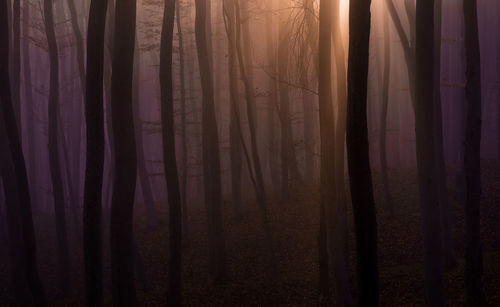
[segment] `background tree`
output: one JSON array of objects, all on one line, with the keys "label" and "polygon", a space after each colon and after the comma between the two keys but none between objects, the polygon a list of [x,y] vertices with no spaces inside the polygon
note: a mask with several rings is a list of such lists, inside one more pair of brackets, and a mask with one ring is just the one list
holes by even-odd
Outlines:
[{"label": "background tree", "polygon": [[182,208],[178,176],[176,154],[174,123],[174,106],[173,83],[172,61],[173,47],[173,36],[175,17],[175,0],[166,0],[165,3],[161,39],[160,62],[160,80],[161,90],[162,124],[163,156],[165,174],[168,192],[169,214],[169,261],[167,299],[167,306],[181,306],[181,274],[182,264],[181,260],[182,250]]}]

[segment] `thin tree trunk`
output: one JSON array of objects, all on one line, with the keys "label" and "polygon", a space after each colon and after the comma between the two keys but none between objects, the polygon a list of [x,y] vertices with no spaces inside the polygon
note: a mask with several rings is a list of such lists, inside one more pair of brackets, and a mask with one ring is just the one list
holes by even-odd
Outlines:
[{"label": "thin tree trunk", "polygon": [[435,70],[434,61],[435,54],[434,45],[434,1],[428,0],[417,0],[416,13],[416,81],[415,112],[417,159],[421,210],[422,214],[424,247],[425,283],[426,302],[430,306],[445,306],[445,299],[443,282],[441,242],[443,237],[435,235],[441,233],[440,212],[438,194],[433,169],[435,156],[434,131],[434,102],[435,98],[434,85]]},{"label": "thin tree trunk", "polygon": [[186,108],[187,99],[186,98],[185,69],[185,62],[184,39],[182,28],[181,3],[176,6],[176,22],[178,39],[179,49],[179,60],[180,70],[179,74],[180,82],[181,123],[182,151],[182,175],[181,190],[182,212],[182,231],[185,242],[188,237],[188,210],[187,206],[188,202],[187,196],[188,170],[188,152],[187,131]]},{"label": "thin tree trunk", "polygon": [[224,0],[223,11],[224,9],[224,18],[228,39],[228,64],[230,104],[230,122],[229,126],[230,142],[231,178],[232,198],[235,218],[239,221],[242,217],[241,191],[242,163],[242,153],[241,142],[239,134],[239,116],[240,112],[239,107],[239,96],[240,98],[238,77],[238,61],[235,38],[236,36],[235,24],[236,14],[234,0]]},{"label": "thin tree trunk", "polygon": [[132,95],[136,18],[136,0],[119,0],[116,4],[112,69],[111,109],[114,145],[114,159],[116,167],[114,169],[114,181],[111,212],[111,228],[110,232],[112,292],[114,306],[136,306],[136,300],[134,274],[133,231],[133,211],[137,172],[137,160],[133,118],[133,99]]},{"label": "thin tree trunk", "polygon": [[69,262],[66,220],[64,193],[62,178],[62,172],[60,163],[58,130],[60,129],[58,117],[59,99],[59,66],[58,49],[55,32],[53,14],[52,1],[48,0],[44,0],[44,6],[45,28],[49,50],[50,66],[50,83],[48,109],[49,130],[48,135],[49,165],[52,182],[55,213],[59,263],[60,268],[59,276],[60,288],[65,292],[69,292]]},{"label": "thin tree trunk", "polygon": [[105,150],[104,129],[104,93],[103,89],[104,51],[106,17],[108,5],[108,0],[100,1],[92,0],[90,5],[87,42],[87,67],[85,105],[87,143],[84,194],[83,225],[84,241],[86,305],[90,306],[103,306],[102,247],[102,199]]},{"label": "thin tree trunk", "polygon": [[20,81],[21,63],[20,43],[21,39],[20,34],[21,17],[20,6],[20,0],[14,0],[12,7],[12,61],[11,70],[12,76],[11,85],[12,91],[11,95],[16,114],[16,120],[18,127],[19,135],[21,139],[23,135],[22,130],[22,109],[20,95],[21,85]]},{"label": "thin tree trunk", "polygon": [[369,157],[369,147],[367,123],[367,82],[369,61],[370,17],[371,0],[350,0],[349,17],[350,34],[349,47],[348,86],[347,121],[347,147],[349,174],[356,237],[357,257],[357,275],[360,306],[377,306],[379,297],[378,259],[377,252],[377,225]]},{"label": "thin tree trunk", "polygon": [[482,101],[481,92],[481,64],[477,8],[477,0],[464,0],[463,7],[465,26],[465,37],[467,78],[465,91],[467,102],[467,117],[464,150],[464,164],[466,183],[466,237],[465,262],[466,306],[482,306],[486,303],[484,299],[482,274],[483,266],[480,230],[481,173],[480,167],[481,123],[482,112],[481,105]]},{"label": "thin tree trunk", "polygon": [[147,217],[148,227],[152,228],[156,227],[158,223],[158,219],[155,206],[151,183],[146,164],[145,149],[145,145],[143,139],[143,129],[141,115],[140,83],[140,51],[138,42],[136,41],[134,60],[133,100],[133,111],[136,143],[137,145],[137,152],[138,178],[141,189]]},{"label": "thin tree trunk", "polygon": [[168,192],[169,216],[169,262],[167,297],[167,306],[180,306],[182,294],[181,290],[182,246],[182,207],[178,175],[176,155],[174,123],[174,106],[172,60],[173,54],[173,36],[175,16],[175,0],[167,0],[165,3],[161,39],[160,66],[161,103],[162,123],[163,159]]},{"label": "thin tree trunk", "polygon": [[221,203],[222,201],[221,192],[219,142],[214,103],[213,78],[210,64],[212,56],[210,52],[207,35],[207,23],[207,9],[209,0],[195,0],[196,9],[195,28],[196,43],[197,47],[202,90],[203,94],[202,105],[202,140],[204,191],[207,216],[209,245],[210,265],[212,276],[216,282],[223,282],[227,277],[226,245],[221,210]]},{"label": "thin tree trunk", "polygon": [[380,124],[380,157],[382,181],[386,198],[386,207],[390,215],[394,216],[394,207],[393,200],[389,184],[387,157],[387,119],[389,99],[390,76],[391,66],[391,56],[390,35],[387,14],[384,14],[383,28],[384,36],[384,59],[383,78],[382,101]]}]

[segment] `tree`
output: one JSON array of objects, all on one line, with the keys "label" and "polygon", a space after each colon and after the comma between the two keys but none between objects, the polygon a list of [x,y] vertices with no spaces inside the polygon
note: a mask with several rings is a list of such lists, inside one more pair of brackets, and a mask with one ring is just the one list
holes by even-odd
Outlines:
[{"label": "tree", "polygon": [[195,0],[196,9],[195,28],[196,44],[197,48],[203,98],[202,99],[202,142],[203,164],[203,175],[205,199],[205,203],[207,215],[210,265],[212,276],[216,282],[223,282],[227,276],[226,246],[221,209],[221,201],[222,203],[221,191],[219,142],[214,103],[213,79],[211,69],[211,54],[207,36],[207,32],[210,33],[210,24],[207,24],[207,15],[211,13],[207,9],[209,0]]},{"label": "tree", "polygon": [[347,118],[347,143],[348,165],[356,238],[358,287],[359,291],[359,306],[378,306],[379,291],[378,286],[377,226],[369,157],[369,149],[366,108],[367,104],[367,81],[369,58],[370,16],[370,0],[350,0],[349,27],[350,31],[349,48]]},{"label": "tree", "polygon": [[69,290],[69,261],[68,250],[67,233],[65,217],[65,204],[59,150],[59,121],[58,117],[59,107],[59,66],[58,49],[55,32],[52,1],[48,0],[44,0],[44,13],[45,29],[49,51],[50,71],[50,86],[49,91],[48,114],[49,127],[48,136],[49,165],[52,182],[55,212],[57,238],[60,269],[59,274],[59,280],[61,289],[66,292]]},{"label": "tree", "polygon": [[102,1],[92,0],[90,4],[87,43],[87,65],[85,107],[87,138],[87,149],[84,194],[83,224],[86,283],[86,306],[102,306],[102,215],[102,193],[104,162],[104,127],[103,88],[104,48],[106,17],[108,4],[107,0]]},{"label": "tree", "polygon": [[231,183],[233,208],[236,219],[242,219],[241,195],[242,161],[242,147],[239,132],[240,127],[239,124],[240,109],[239,98],[240,94],[239,90],[238,73],[238,60],[236,43],[236,29],[235,24],[236,14],[234,0],[224,0],[223,6],[225,26],[228,38],[228,62],[230,105],[230,122],[229,126],[230,142]]},{"label": "tree", "polygon": [[382,180],[386,197],[387,207],[390,215],[394,215],[394,208],[393,201],[389,185],[387,158],[387,119],[389,99],[390,74],[391,66],[391,56],[390,35],[387,14],[384,14],[383,28],[384,38],[384,55],[383,78],[382,100],[380,124],[380,159]]},{"label": "tree", "polygon": [[416,66],[415,106],[417,161],[420,203],[422,213],[424,249],[425,281],[425,288],[427,304],[431,306],[445,306],[445,301],[441,260],[442,256],[441,249],[442,244],[441,236],[436,236],[436,233],[441,233],[440,212],[440,204],[436,184],[436,178],[433,171],[435,154],[434,131],[434,108],[435,98],[434,85],[435,72],[434,59],[435,55],[434,26],[434,1],[428,0],[417,0],[416,7],[416,34],[415,44]]},{"label": "tree", "polygon": [[136,18],[136,0],[121,0],[116,2],[114,33],[114,40],[112,66],[111,95],[111,106],[114,147],[114,180],[111,209],[111,226],[110,233],[112,289],[113,302],[115,306],[136,306],[136,301],[134,275],[133,231],[133,212],[137,170],[137,161],[133,119],[132,92]]},{"label": "tree", "polygon": [[176,157],[174,121],[173,71],[172,73],[173,51],[173,36],[175,16],[175,0],[166,0],[165,3],[161,38],[160,61],[161,108],[162,126],[163,156],[165,174],[168,192],[169,216],[169,261],[167,299],[167,306],[181,306],[181,284],[182,228],[182,208]]},{"label": "tree", "polygon": [[466,239],[465,262],[466,302],[467,306],[481,306],[485,304],[482,287],[482,272],[483,268],[480,229],[481,176],[480,161],[482,111],[481,82],[481,61],[477,9],[477,0],[463,0],[463,7],[465,26],[466,69],[466,87],[465,91],[467,103],[467,114],[464,156],[464,164],[466,184]]}]

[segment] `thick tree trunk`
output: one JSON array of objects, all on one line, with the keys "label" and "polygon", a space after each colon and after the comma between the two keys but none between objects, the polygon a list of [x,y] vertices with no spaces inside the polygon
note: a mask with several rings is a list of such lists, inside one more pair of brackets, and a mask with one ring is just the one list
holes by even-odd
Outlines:
[{"label": "thick tree trunk", "polygon": [[[28,282],[34,301],[38,302],[40,306],[46,306],[46,301],[44,291],[38,273],[36,257],[36,243],[32,215],[30,192],[28,183],[28,179],[17,123],[10,92],[9,63],[9,30],[7,14],[8,13],[7,2],[2,2],[0,5],[0,104],[1,114],[0,118],[5,127],[10,148],[10,154],[14,168],[15,177],[10,177],[10,180],[14,179],[17,189],[18,196],[11,197],[17,197],[19,205],[24,246],[24,265],[26,272]],[[4,190],[6,190],[5,183]]]},{"label": "thick tree trunk", "polygon": [[350,34],[349,47],[348,84],[347,123],[347,147],[349,174],[356,236],[357,258],[357,266],[359,301],[359,306],[374,306],[378,305],[379,294],[378,285],[377,227],[369,155],[369,147],[366,110],[367,102],[367,82],[369,61],[370,15],[370,0],[350,0],[349,19]]},{"label": "thick tree trunk", "polygon": [[48,0],[44,0],[44,6],[45,28],[49,50],[50,68],[50,83],[48,109],[48,115],[49,127],[48,138],[49,164],[52,183],[55,212],[57,240],[58,246],[59,266],[60,264],[59,280],[61,289],[65,292],[69,292],[69,262],[65,207],[64,192],[62,178],[62,171],[60,162],[59,147],[59,139],[58,132],[60,128],[58,119],[59,105],[59,65],[58,50],[55,32],[53,14],[52,1]]},{"label": "thick tree trunk", "polygon": [[84,206],[83,213],[85,272],[86,306],[103,306],[102,279],[102,198],[105,147],[104,134],[104,95],[103,86],[104,52],[105,31],[108,0],[100,1],[92,0],[90,5],[87,44],[87,67],[85,105],[87,145],[86,166],[84,190]]},{"label": "thick tree trunk", "polygon": [[416,76],[415,109],[417,160],[421,209],[422,213],[424,247],[425,283],[425,292],[428,306],[445,306],[445,299],[443,283],[441,242],[443,237],[435,234],[441,233],[440,208],[436,178],[433,169],[435,165],[434,121],[435,83],[434,79],[435,75],[434,59],[435,55],[434,44],[434,0],[417,0],[416,13]]},{"label": "thick tree trunk", "polygon": [[135,46],[136,0],[119,0],[116,4],[112,73],[111,106],[114,147],[114,159],[116,167],[114,169],[114,180],[111,213],[111,228],[110,233],[112,289],[113,303],[117,306],[136,306],[136,301],[134,275],[133,233],[133,211],[137,172],[137,166],[136,145],[134,131],[132,97],[134,48]]},{"label": "thick tree trunk", "polygon": [[466,239],[465,262],[466,306],[483,306],[485,302],[483,292],[483,285],[482,274],[483,267],[480,231],[481,173],[480,168],[481,122],[482,112],[481,105],[482,101],[481,94],[481,64],[477,9],[477,0],[464,0],[463,7],[465,26],[465,37],[467,78],[466,83],[467,116],[465,137],[464,164],[466,184]]},{"label": "thick tree trunk", "polygon": [[182,251],[182,207],[178,175],[176,155],[174,123],[174,111],[173,78],[172,66],[173,58],[173,36],[175,16],[175,0],[167,0],[165,3],[161,38],[160,61],[161,108],[164,170],[166,178],[168,193],[169,215],[169,262],[167,297],[167,306],[181,306],[181,273],[182,263],[181,259]]},{"label": "thick tree trunk", "polygon": [[202,103],[202,142],[203,164],[203,172],[205,203],[207,214],[209,249],[211,274],[216,282],[222,282],[226,280],[227,274],[226,246],[221,209],[222,198],[221,191],[219,142],[214,102],[213,80],[210,63],[212,57],[209,47],[207,35],[207,23],[207,16],[210,12],[207,9],[209,0],[195,0],[196,9],[195,28],[196,44],[197,48],[202,90],[203,94]]}]

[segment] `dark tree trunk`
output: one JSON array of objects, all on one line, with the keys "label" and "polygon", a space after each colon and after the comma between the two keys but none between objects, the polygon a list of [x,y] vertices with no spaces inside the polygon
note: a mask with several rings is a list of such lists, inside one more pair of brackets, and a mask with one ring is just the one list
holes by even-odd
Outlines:
[{"label": "dark tree trunk", "polygon": [[[269,93],[267,109],[267,126],[268,132],[267,141],[270,178],[274,191],[278,191],[280,179],[279,176],[280,169],[278,163],[275,129],[276,113],[276,108],[278,101],[278,87],[275,78],[271,77],[269,80]],[[273,31],[273,19],[274,15],[273,10],[273,0],[268,0],[266,7],[269,13],[266,19],[265,28],[266,26],[266,49],[269,74],[272,76],[276,76],[277,69],[276,64],[276,55]]]},{"label": "dark tree trunk", "polygon": [[16,120],[18,127],[19,135],[22,139],[22,111],[20,95],[21,86],[20,79],[21,66],[20,41],[21,41],[20,34],[21,17],[20,8],[20,0],[15,0],[17,1],[13,1],[12,10],[12,67],[11,65],[12,78],[11,85],[12,91],[11,95],[16,114]]},{"label": "dark tree trunk", "polygon": [[83,216],[86,299],[86,306],[102,306],[103,302],[102,285],[102,197],[105,146],[104,141],[103,75],[104,65],[104,47],[106,19],[108,0],[100,1],[92,0],[90,4],[87,40],[87,67],[85,105],[87,145]]},{"label": "dark tree trunk", "polygon": [[[34,125],[35,119],[33,115],[34,112],[33,95],[32,87],[30,51],[29,43],[30,29],[30,13],[29,0],[25,0],[23,10],[23,69],[25,101],[25,118],[27,130],[26,133],[27,137],[28,151],[27,151],[29,170],[29,180],[32,186],[35,182],[36,177],[35,154],[35,145],[36,141],[34,136],[35,132]],[[32,195],[33,200],[36,199],[35,195]]]},{"label": "dark tree trunk", "polygon": [[232,197],[235,218],[239,221],[242,217],[241,191],[242,163],[242,153],[241,142],[239,132],[240,110],[239,105],[239,99],[240,95],[238,83],[239,78],[238,69],[236,39],[235,41],[236,33],[235,24],[236,14],[234,0],[224,0],[224,18],[228,40],[228,64],[230,104],[230,122],[229,126],[230,142],[231,179]]},{"label": "dark tree trunk", "polygon": [[181,122],[182,152],[182,167],[181,165],[182,173],[181,191],[182,211],[182,232],[185,242],[188,237],[188,221],[187,194],[188,172],[188,153],[187,130],[186,107],[187,100],[186,97],[185,70],[185,62],[184,39],[182,28],[181,3],[176,6],[176,22],[178,39],[179,49],[179,61],[180,69],[179,73],[180,83]]},{"label": "dark tree trunk", "polygon": [[319,90],[320,137],[321,141],[320,162],[320,193],[321,197],[320,210],[320,226],[318,239],[319,255],[319,268],[320,272],[319,276],[320,288],[320,303],[330,302],[329,279],[329,266],[327,242],[327,208],[335,199],[335,162],[334,158],[335,150],[334,138],[333,137],[335,129],[332,103],[331,80],[331,37],[332,21],[331,17],[332,1],[325,0],[320,3],[319,15],[319,68],[318,72]]},{"label": "dark tree trunk", "polygon": [[415,46],[416,62],[415,120],[416,132],[417,162],[419,182],[420,202],[422,214],[424,247],[425,285],[426,298],[428,306],[445,306],[445,299],[443,283],[441,242],[443,237],[435,235],[441,232],[440,209],[436,179],[433,172],[435,155],[434,131],[435,73],[434,59],[435,55],[434,26],[434,1],[428,0],[417,0],[416,13],[416,42]]},{"label": "dark tree trunk", "polygon": [[[2,148],[0,151],[0,193],[0,197],[5,199],[6,215],[6,219],[8,231],[8,248],[10,259],[10,267],[12,282],[13,294],[13,299],[12,306],[30,306],[34,304],[34,300],[27,280],[27,276],[25,266],[25,248],[22,235],[20,208],[19,193],[16,181],[11,179],[16,177],[16,174],[12,158],[9,141],[4,121],[4,113],[2,108],[0,108],[0,144]],[[2,95],[2,100],[6,97]],[[5,43],[0,40],[0,43]]]},{"label": "dark tree trunk", "polygon": [[[38,302],[39,306],[46,306],[46,301],[44,291],[38,272],[36,258],[36,243],[33,224],[30,194],[26,169],[16,118],[11,98],[10,87],[9,68],[9,30],[7,14],[8,13],[7,2],[0,3],[0,110],[0,119],[5,127],[9,145],[10,155],[14,169],[15,175],[14,179],[18,195],[11,197],[16,197],[19,205],[20,219],[22,230],[22,238],[24,247],[24,266],[27,276],[26,276],[34,301]],[[4,183],[4,190],[8,190],[7,189]]]},{"label": "dark tree trunk", "polygon": [[477,0],[464,0],[463,7],[465,26],[466,72],[466,84],[467,116],[465,136],[464,163],[466,186],[466,239],[465,262],[466,302],[466,306],[482,306],[486,303],[484,302],[482,274],[483,268],[480,228],[481,175],[480,167],[481,123],[482,112],[481,105],[482,101],[481,92],[481,64],[477,9]]},{"label": "dark tree trunk", "polygon": [[438,178],[438,195],[440,203],[440,207],[442,234],[442,259],[444,267],[453,267],[456,263],[456,259],[453,242],[451,222],[451,211],[448,192],[446,170],[446,164],[444,154],[444,147],[442,119],[441,84],[441,41],[442,33],[441,29],[442,19],[442,0],[436,0],[435,3],[435,65],[435,82],[434,121],[435,128],[434,137],[434,141],[436,152],[436,156],[435,161],[436,165],[434,168],[436,178]]},{"label": "dark tree trunk", "polygon": [[165,3],[162,30],[161,38],[160,61],[161,108],[163,152],[164,168],[168,192],[169,216],[169,261],[167,297],[167,306],[180,306],[182,294],[181,289],[182,223],[182,207],[178,175],[176,155],[174,121],[173,70],[172,72],[173,52],[173,36],[175,16],[175,0],[167,0]]},{"label": "dark tree trunk", "polygon": [[45,28],[49,50],[50,68],[50,83],[48,109],[48,115],[49,127],[48,138],[49,164],[52,183],[55,212],[57,240],[58,245],[59,267],[60,265],[59,280],[61,289],[65,292],[69,292],[69,263],[66,221],[65,204],[59,150],[59,139],[58,132],[60,128],[58,119],[59,105],[59,66],[58,49],[55,32],[53,14],[52,1],[48,0],[44,0],[44,6]]},{"label": "dark tree trunk", "polygon": [[391,55],[390,36],[387,13],[385,14],[383,23],[384,43],[384,59],[383,78],[382,100],[380,124],[380,157],[382,181],[386,198],[386,207],[390,215],[394,215],[394,206],[389,184],[387,157],[387,119],[389,99],[390,74],[391,66]]},{"label": "dark tree trunk", "polygon": [[227,277],[226,246],[221,209],[222,198],[221,193],[219,143],[214,102],[213,80],[210,63],[211,55],[208,45],[207,31],[207,14],[211,14],[207,9],[207,3],[211,0],[195,0],[196,10],[195,27],[195,31],[202,90],[203,94],[202,105],[202,140],[204,191],[205,195],[205,203],[207,215],[210,263],[210,267],[213,278],[217,282],[223,282]]},{"label": "dark tree trunk", "polygon": [[358,289],[360,306],[378,306],[379,293],[378,286],[377,226],[369,157],[369,149],[366,108],[367,104],[367,81],[369,61],[370,15],[370,0],[350,0],[349,26],[350,30],[349,51],[348,80],[347,127],[347,147],[349,174],[356,236]]},{"label": "dark tree trunk", "polygon": [[133,212],[137,170],[136,144],[134,135],[132,86],[133,82],[133,68],[135,40],[136,14],[136,0],[118,0],[116,5],[112,67],[111,109],[114,146],[114,159],[116,167],[114,169],[114,180],[111,213],[111,227],[110,234],[112,286],[113,302],[115,306],[136,306],[136,301],[134,274],[133,231]]}]

